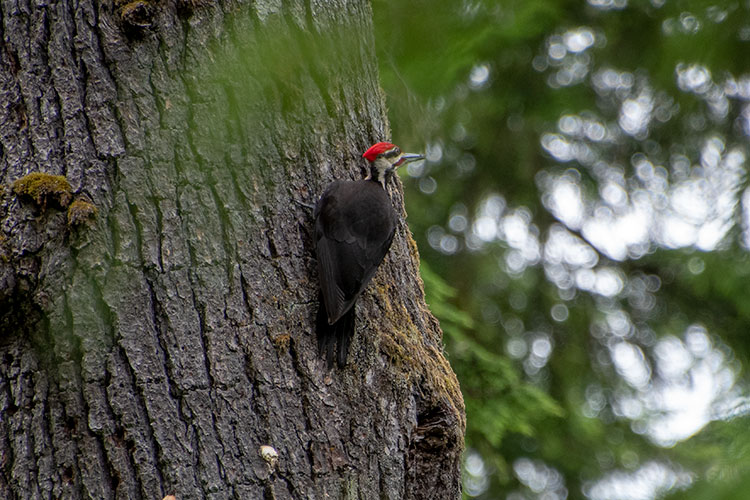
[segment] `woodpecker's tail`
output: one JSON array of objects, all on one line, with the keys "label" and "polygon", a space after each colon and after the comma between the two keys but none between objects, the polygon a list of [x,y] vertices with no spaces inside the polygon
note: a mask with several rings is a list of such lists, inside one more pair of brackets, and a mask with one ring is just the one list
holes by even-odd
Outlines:
[{"label": "woodpecker's tail", "polygon": [[332,325],[328,325],[326,309],[321,295],[317,319],[317,333],[319,353],[325,356],[327,363],[329,369],[333,367],[334,357],[334,350],[336,350],[336,359],[337,365],[341,368],[345,367],[349,346],[354,335],[355,317],[355,309],[354,305],[337,321]]}]

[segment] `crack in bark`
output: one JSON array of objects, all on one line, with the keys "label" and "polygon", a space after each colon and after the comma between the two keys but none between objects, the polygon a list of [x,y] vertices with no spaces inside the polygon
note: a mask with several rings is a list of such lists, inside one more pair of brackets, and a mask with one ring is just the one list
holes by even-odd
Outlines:
[{"label": "crack in bark", "polygon": [[[159,458],[158,444],[150,427],[146,399],[141,386],[136,383],[136,371],[129,361],[126,349],[119,343],[112,356],[111,361],[118,364],[125,371],[123,375],[127,378],[126,382],[130,387],[118,387],[119,392],[127,389],[127,395],[134,396],[135,407],[125,407],[120,410],[135,411],[130,416],[138,419],[133,423],[124,413],[118,418],[138,433],[144,435],[144,439],[138,439],[136,435],[129,438],[129,455],[133,457],[136,473],[139,479],[142,495],[146,498],[150,498],[154,495],[153,487],[157,486],[159,494],[163,494],[165,489],[165,481],[162,475],[161,468],[155,466],[160,463]],[[135,455],[139,449],[145,451],[153,466],[143,462]],[[109,399],[111,403],[113,398],[111,393]],[[118,379],[122,378],[118,372]],[[155,480],[157,484],[151,484]]]}]

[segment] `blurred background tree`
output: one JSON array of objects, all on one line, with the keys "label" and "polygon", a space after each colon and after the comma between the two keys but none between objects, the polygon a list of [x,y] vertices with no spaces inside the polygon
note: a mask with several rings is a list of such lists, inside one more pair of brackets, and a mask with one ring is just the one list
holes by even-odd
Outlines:
[{"label": "blurred background tree", "polygon": [[427,295],[445,331],[446,347],[465,396],[468,420],[463,495],[474,498],[559,499],[745,498],[750,488],[750,405],[746,367],[750,359],[750,194],[747,171],[750,124],[750,5],[747,1],[705,0],[512,0],[410,1],[373,1],[382,83],[387,95],[394,140],[409,150],[424,144],[429,159],[403,172],[410,226],[419,243]]}]

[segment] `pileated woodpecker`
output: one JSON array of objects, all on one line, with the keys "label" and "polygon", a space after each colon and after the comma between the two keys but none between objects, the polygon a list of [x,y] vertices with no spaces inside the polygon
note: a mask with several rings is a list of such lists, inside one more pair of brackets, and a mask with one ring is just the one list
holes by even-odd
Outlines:
[{"label": "pileated woodpecker", "polygon": [[367,285],[385,256],[392,242],[397,222],[397,216],[386,190],[386,184],[392,177],[396,168],[406,162],[422,159],[423,155],[402,153],[399,147],[387,142],[380,142],[370,147],[362,156],[369,162],[369,174],[366,179],[357,181],[334,181],[325,190],[314,209],[315,225],[315,243],[321,292],[317,323],[318,346],[321,353],[325,355],[329,369],[333,366],[334,350],[337,346],[336,360],[339,367],[345,366],[349,346],[354,333],[356,300]]}]

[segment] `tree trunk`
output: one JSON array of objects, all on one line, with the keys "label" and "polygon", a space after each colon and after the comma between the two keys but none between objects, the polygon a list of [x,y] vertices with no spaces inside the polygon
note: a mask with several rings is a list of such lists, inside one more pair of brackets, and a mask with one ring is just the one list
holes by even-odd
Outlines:
[{"label": "tree trunk", "polygon": [[0,0],[2,21],[0,57],[0,179],[5,186],[0,199],[0,498],[9,498],[197,498],[458,498],[465,411],[456,379],[443,354],[439,326],[424,304],[416,247],[405,224],[401,184],[391,186],[393,200],[402,217],[389,255],[357,306],[357,330],[346,368],[328,370],[316,350],[317,279],[311,241],[312,205],[330,180],[363,176],[362,151],[373,142],[390,138],[383,99],[379,88],[369,3],[363,0],[288,2],[266,0],[213,3],[209,0],[57,1]]}]

